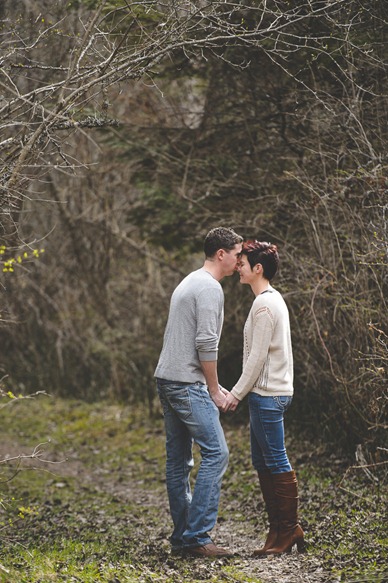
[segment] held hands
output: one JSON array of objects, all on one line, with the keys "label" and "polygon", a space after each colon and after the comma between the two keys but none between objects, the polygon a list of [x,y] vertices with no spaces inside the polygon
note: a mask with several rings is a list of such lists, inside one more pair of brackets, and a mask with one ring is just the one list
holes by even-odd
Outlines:
[{"label": "held hands", "polygon": [[220,385],[219,386],[219,390],[211,394],[212,399],[216,405],[222,412],[235,411],[240,401],[234,397],[229,391]]},{"label": "held hands", "polygon": [[240,401],[236,398],[235,398],[229,391],[225,397],[224,407],[223,410],[224,412],[229,411],[235,411]]}]

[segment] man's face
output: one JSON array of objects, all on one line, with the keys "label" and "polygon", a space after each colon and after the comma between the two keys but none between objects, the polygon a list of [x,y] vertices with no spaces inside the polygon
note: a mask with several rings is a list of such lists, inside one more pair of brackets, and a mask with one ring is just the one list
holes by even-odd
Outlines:
[{"label": "man's face", "polygon": [[224,252],[222,257],[223,265],[223,270],[226,276],[232,275],[236,269],[240,253],[242,248],[242,244],[236,244],[233,249],[228,251],[223,249]]}]

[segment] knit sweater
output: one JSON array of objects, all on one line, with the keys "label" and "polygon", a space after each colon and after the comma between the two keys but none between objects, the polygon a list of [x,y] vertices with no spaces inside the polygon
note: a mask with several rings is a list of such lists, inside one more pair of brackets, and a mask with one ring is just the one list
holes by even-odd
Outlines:
[{"label": "knit sweater", "polygon": [[280,293],[270,286],[268,291],[263,292],[256,297],[253,303],[244,327],[243,370],[239,380],[233,388],[231,392],[237,399],[242,400],[250,391],[265,396],[293,396],[293,360],[289,316],[286,304]]},{"label": "knit sweater", "polygon": [[206,384],[200,361],[216,361],[218,357],[218,346],[223,323],[224,309],[224,294],[220,283],[208,272],[201,268],[191,273],[183,279],[172,294],[168,319],[165,331],[163,345],[158,364],[155,371],[155,377],[173,381],[188,383],[194,383],[198,381]]}]

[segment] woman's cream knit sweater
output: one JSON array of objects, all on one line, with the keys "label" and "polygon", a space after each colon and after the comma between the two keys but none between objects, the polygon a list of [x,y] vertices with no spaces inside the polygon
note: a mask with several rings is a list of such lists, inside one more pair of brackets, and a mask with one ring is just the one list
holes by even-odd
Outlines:
[{"label": "woman's cream knit sweater", "polygon": [[250,391],[265,396],[293,396],[293,360],[288,309],[284,300],[280,293],[270,286],[268,290],[257,296],[253,303],[244,328],[243,370],[240,378],[231,392],[237,399],[242,400]]}]

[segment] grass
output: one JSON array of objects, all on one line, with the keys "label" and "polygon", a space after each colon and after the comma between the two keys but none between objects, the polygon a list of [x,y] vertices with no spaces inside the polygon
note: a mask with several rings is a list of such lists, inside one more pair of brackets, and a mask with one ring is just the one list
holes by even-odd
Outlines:
[{"label": "grass", "polygon": [[335,457],[322,445],[306,441],[290,427],[288,450],[299,477],[302,526],[306,531],[309,548],[308,555],[293,554],[264,560],[252,559],[251,552],[261,541],[265,531],[265,516],[256,478],[250,464],[247,423],[235,427],[229,419],[223,419],[231,454],[230,465],[224,478],[218,523],[214,531],[217,542],[230,546],[239,552],[235,558],[218,560],[181,559],[171,555],[168,542],[171,526],[166,497],[164,475],[164,431],[161,417],[150,419],[146,411],[109,403],[88,404],[83,402],[43,397],[35,400],[17,401],[0,410],[2,437],[0,459],[31,453],[38,444],[42,444],[42,455],[34,459],[19,459],[0,464],[0,583],[87,583],[162,582],[166,583],[207,582],[281,583],[283,576],[289,582],[307,580],[312,582],[365,581],[381,582],[387,579],[387,536],[383,513],[387,487],[382,465],[379,476],[379,490],[369,482],[362,471],[346,472],[351,461]]}]

